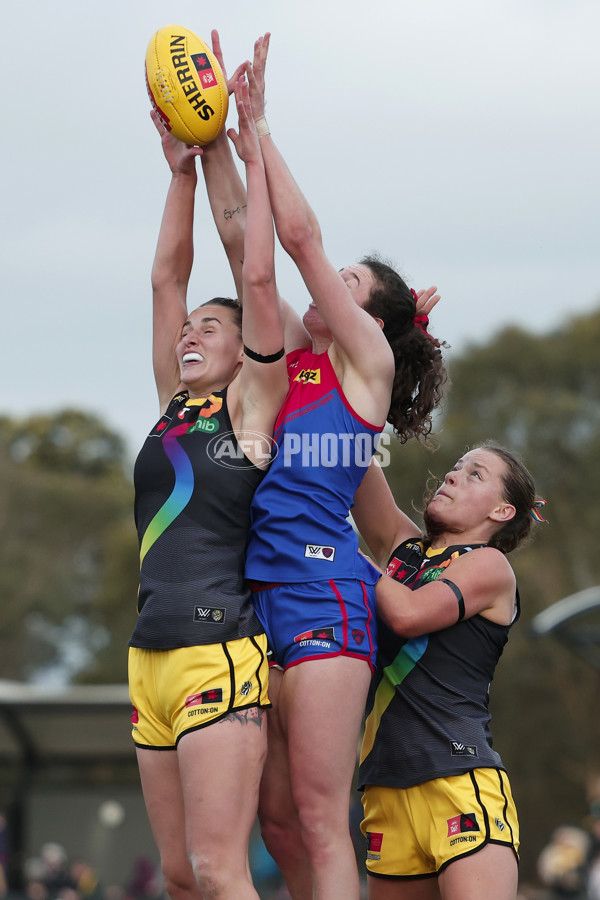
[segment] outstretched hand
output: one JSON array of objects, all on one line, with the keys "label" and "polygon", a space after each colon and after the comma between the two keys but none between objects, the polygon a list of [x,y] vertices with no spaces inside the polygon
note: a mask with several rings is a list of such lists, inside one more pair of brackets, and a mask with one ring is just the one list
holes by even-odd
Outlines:
[{"label": "outstretched hand", "polygon": [[246,66],[246,62],[239,64],[231,78],[227,78],[226,68],[225,68],[218,30],[214,29],[211,32],[212,49],[215,56],[225,77],[229,96],[234,92],[235,86],[240,77],[244,71]]},{"label": "outstretched hand", "polygon": [[441,295],[437,293],[437,287],[433,286],[426,290],[420,290],[416,292],[416,315],[428,315],[441,298]]},{"label": "outstretched hand", "polygon": [[[227,133],[233,143],[240,158],[243,162],[248,163],[261,157],[261,152],[256,128],[252,114],[249,87],[246,77],[242,75],[235,84],[235,93],[238,116],[238,132],[230,128]],[[247,69],[251,68],[248,62]]]},{"label": "outstretched hand", "polygon": [[196,157],[202,155],[203,151],[201,147],[188,145],[174,137],[167,129],[154,109],[149,113],[160,136],[165,157],[173,174],[185,174],[187,175],[195,173],[195,161]]},{"label": "outstretched hand", "polygon": [[254,46],[254,53],[253,64],[247,68],[248,79],[250,92],[250,98],[253,118],[256,120],[264,116],[265,104],[265,71],[270,39],[270,33],[267,32],[265,35],[257,39]]}]

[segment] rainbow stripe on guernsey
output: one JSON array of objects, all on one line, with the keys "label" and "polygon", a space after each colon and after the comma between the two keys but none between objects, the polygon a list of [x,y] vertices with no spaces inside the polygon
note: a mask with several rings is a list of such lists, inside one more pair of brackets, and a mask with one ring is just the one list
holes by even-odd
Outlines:
[{"label": "rainbow stripe on guernsey", "polygon": [[147,553],[156,541],[183,510],[187,505],[192,496],[194,488],[194,475],[192,465],[188,456],[178,442],[177,437],[185,433],[190,426],[186,423],[177,426],[166,432],[162,439],[162,443],[166,454],[172,465],[175,473],[175,483],[171,494],[150,522],[144,534],[140,549],[140,566]]},{"label": "rainbow stripe on guernsey", "polygon": [[373,707],[366,720],[364,736],[362,744],[360,763],[366,758],[372,749],[382,716],[393,699],[396,689],[410,673],[427,648],[429,640],[428,635],[421,635],[406,642],[390,666],[386,667],[383,671],[381,680],[376,692]]}]

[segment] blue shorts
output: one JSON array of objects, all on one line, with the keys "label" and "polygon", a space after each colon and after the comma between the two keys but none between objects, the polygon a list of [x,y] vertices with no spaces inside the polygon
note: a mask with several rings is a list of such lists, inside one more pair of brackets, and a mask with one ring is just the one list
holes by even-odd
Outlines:
[{"label": "blue shorts", "polygon": [[354,579],[339,579],[326,581],[287,584],[251,583],[254,609],[267,635],[271,655],[270,662],[285,669],[304,661],[342,656],[367,660],[373,672],[376,648],[375,587]]}]

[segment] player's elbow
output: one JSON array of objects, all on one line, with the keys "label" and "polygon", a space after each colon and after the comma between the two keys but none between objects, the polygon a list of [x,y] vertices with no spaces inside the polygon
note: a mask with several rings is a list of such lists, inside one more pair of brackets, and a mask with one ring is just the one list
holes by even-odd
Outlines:
[{"label": "player's elbow", "polygon": [[274,269],[272,260],[268,263],[264,264],[256,263],[249,263],[247,259],[244,262],[242,272],[244,289],[260,290],[268,288],[274,283]]},{"label": "player's elbow", "polygon": [[156,261],[153,266],[151,273],[151,283],[152,289],[155,294],[174,288],[179,288],[182,284],[186,285],[187,281],[182,280],[172,265],[166,264],[161,261]]},{"label": "player's elbow", "polygon": [[404,618],[400,621],[399,621],[394,629],[395,633],[407,639],[418,637],[424,633],[422,625],[420,623],[409,616]]},{"label": "player's elbow", "polygon": [[403,608],[401,604],[386,605],[378,603],[378,613],[380,617],[390,630],[402,637],[408,639],[421,635],[423,632],[417,617],[416,617],[411,609]]},{"label": "player's elbow", "polygon": [[288,254],[295,260],[300,258],[308,253],[312,247],[321,245],[321,236],[319,230],[314,227],[308,219],[303,218],[298,220],[277,224],[277,232],[280,243]]}]

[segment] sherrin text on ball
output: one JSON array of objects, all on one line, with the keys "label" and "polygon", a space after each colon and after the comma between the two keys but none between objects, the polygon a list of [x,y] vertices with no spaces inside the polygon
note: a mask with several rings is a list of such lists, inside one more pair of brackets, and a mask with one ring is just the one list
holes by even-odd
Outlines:
[{"label": "sherrin text on ball", "polygon": [[205,42],[189,29],[176,25],[170,25],[161,28],[154,34],[147,48],[145,65],[147,90],[153,107],[167,130],[180,140],[190,145],[204,146],[214,140],[224,127],[228,109],[228,92],[225,76],[215,56]]}]

